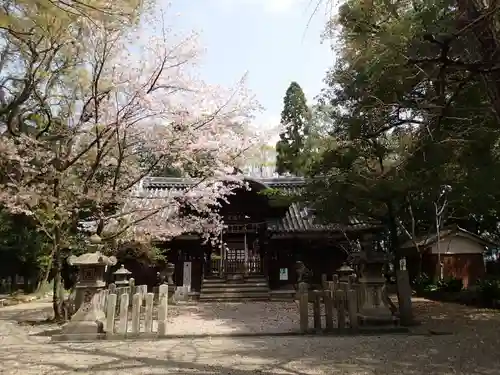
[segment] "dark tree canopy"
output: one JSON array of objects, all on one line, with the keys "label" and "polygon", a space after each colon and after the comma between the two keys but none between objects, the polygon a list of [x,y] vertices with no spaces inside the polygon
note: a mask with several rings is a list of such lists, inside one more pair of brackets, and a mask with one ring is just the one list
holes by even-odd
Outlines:
[{"label": "dark tree canopy", "polygon": [[277,159],[276,166],[278,174],[283,174],[287,172],[296,175],[301,175],[304,171],[304,166],[306,161],[304,156],[305,144],[305,139],[308,134],[308,130],[311,119],[310,111],[307,105],[305,96],[299,84],[295,82],[292,82],[286,92],[284,99],[284,107],[281,116],[281,125],[284,129],[280,135],[280,140],[276,143]]}]

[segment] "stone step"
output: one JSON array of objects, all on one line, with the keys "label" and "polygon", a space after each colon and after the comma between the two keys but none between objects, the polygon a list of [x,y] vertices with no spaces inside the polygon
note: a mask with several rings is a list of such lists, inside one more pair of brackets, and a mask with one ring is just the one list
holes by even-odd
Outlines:
[{"label": "stone step", "polygon": [[202,284],[202,288],[212,289],[215,288],[242,288],[255,287],[257,288],[268,287],[268,283],[264,282],[259,282],[261,283],[239,283],[209,284],[204,283]]},{"label": "stone step", "polygon": [[212,287],[208,288],[203,286],[201,292],[205,294],[221,293],[230,292],[263,292],[268,293],[269,289],[267,285],[256,286],[252,286],[244,285],[243,286],[233,287],[235,286]]},{"label": "stone step", "polygon": [[203,291],[200,295],[200,301],[218,301],[225,300],[223,301],[230,300],[234,301],[247,300],[269,300],[270,296],[269,297],[269,292],[250,292],[226,292],[205,294]]},{"label": "stone step", "polygon": [[199,300],[207,302],[210,301],[221,301],[230,302],[234,301],[238,302],[251,300],[268,301],[270,298],[270,292],[267,280],[263,275],[253,275],[243,279],[228,280],[219,278],[205,278],[203,281]]},{"label": "stone step", "polygon": [[224,297],[214,298],[210,297],[210,298],[201,299],[200,297],[199,302],[204,303],[216,302],[223,303],[236,303],[257,302],[268,302],[270,299],[267,297],[243,297],[245,298],[237,297]]},{"label": "stone step", "polygon": [[255,276],[256,277],[249,277],[242,279],[229,280],[218,278],[205,278],[201,281],[204,283],[216,284],[233,283],[239,283],[246,282],[244,283],[259,282],[267,282],[267,278],[260,276],[259,277]]},{"label": "stone step", "polygon": [[268,287],[268,283],[266,282],[251,282],[243,283],[239,282],[241,283],[203,283],[202,286],[204,288],[223,288],[230,287],[228,288],[253,287]]}]

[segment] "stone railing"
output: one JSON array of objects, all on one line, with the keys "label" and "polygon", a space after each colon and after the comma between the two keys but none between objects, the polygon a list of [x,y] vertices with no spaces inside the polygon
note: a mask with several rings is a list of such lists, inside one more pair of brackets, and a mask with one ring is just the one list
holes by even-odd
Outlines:
[{"label": "stone railing", "polygon": [[[301,282],[299,285],[298,295],[300,320],[300,333],[319,333],[323,331],[331,332],[335,329],[341,330],[347,328],[354,330],[358,329],[358,298],[356,290],[352,289],[347,289],[347,284],[341,286],[329,281],[326,289],[318,290],[309,290],[309,284]],[[310,330],[309,317],[311,314],[313,318],[313,328]],[[322,315],[325,315],[325,328],[322,327]],[[324,312],[321,307],[324,303]],[[312,315],[310,310],[312,306]],[[335,287],[340,286],[340,288]]]},{"label": "stone railing", "polygon": [[135,291],[131,287],[114,289],[112,284],[107,290],[101,291],[98,295],[99,305],[104,311],[106,319],[105,326],[105,332],[106,338],[116,336],[136,336],[141,335],[162,336],[166,335],[167,318],[168,308],[168,284],[160,285],[158,294],[152,293],[147,293],[147,285],[137,286]]},{"label": "stone railing", "polygon": [[81,329],[71,330],[53,336],[52,341],[72,341],[137,337],[155,338],[165,336],[167,331],[167,319],[169,300],[169,286],[165,284],[160,285],[155,293],[148,293],[146,285],[135,286],[132,278],[130,285],[125,287],[118,287],[114,284],[110,284],[107,289],[103,289],[92,296],[92,301],[87,309],[96,311],[95,316],[101,317],[95,322],[87,322],[89,327],[83,333]]},{"label": "stone railing", "polygon": [[[297,298],[299,302],[300,328],[300,333],[310,333],[329,332],[346,329],[356,331],[362,326],[368,326],[372,324],[388,324],[397,325],[399,321],[398,317],[391,311],[384,285],[375,285],[357,281],[354,275],[349,276],[346,281],[340,282],[338,275],[333,275],[332,281],[327,281],[327,277],[323,274],[321,290],[310,290],[309,284],[302,282],[298,285]],[[324,315],[325,327],[322,327],[322,317]],[[312,315],[312,329],[309,320]]]},{"label": "stone railing", "polygon": [[96,310],[101,312],[104,317],[101,321],[97,321],[94,333],[77,334],[57,335],[52,338],[56,341],[121,338],[145,336],[153,338],[165,336],[167,331],[167,319],[169,299],[169,288],[167,284],[160,285],[157,293],[148,293],[146,285],[123,287],[117,287],[111,283],[108,288],[100,291],[94,295],[92,305]]}]

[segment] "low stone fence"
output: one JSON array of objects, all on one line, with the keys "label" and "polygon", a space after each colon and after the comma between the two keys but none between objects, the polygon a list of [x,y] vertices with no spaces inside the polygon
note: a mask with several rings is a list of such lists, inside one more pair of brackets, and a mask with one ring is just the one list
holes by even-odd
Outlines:
[{"label": "low stone fence", "polygon": [[[347,288],[347,283],[340,285],[340,283],[328,282],[327,288],[320,290],[309,290],[309,285],[306,283],[300,283],[298,293],[300,321],[300,333],[319,333],[324,331],[331,332],[337,329],[342,330],[348,328],[354,330],[358,329],[359,322],[358,317],[358,294],[356,290]],[[312,304],[313,327],[310,329],[309,319],[311,306]],[[324,316],[325,327],[322,327],[322,316]],[[322,310],[322,303],[324,306]]]},{"label": "low stone fence", "polygon": [[159,286],[156,293],[148,293],[146,285],[135,286],[133,280],[127,287],[121,287],[111,284],[105,289],[101,290],[93,295],[90,300],[85,292],[82,297],[83,301],[79,308],[63,328],[60,334],[52,335],[52,341],[80,341],[102,339],[136,337],[156,338],[165,336],[167,331],[167,323],[169,299],[169,286],[165,284]]},{"label": "low stone fence", "polygon": [[[326,275],[322,276],[322,286],[320,290],[310,290],[307,283],[299,283],[297,297],[299,303],[300,333],[315,333],[339,331],[356,331],[363,326],[367,328],[372,324],[377,325],[398,325],[399,320],[391,311],[383,285],[373,285],[357,282],[354,275],[349,276],[346,281],[340,283],[337,275],[333,275],[333,281],[326,281]],[[312,314],[312,328],[309,318]]]},{"label": "low stone fence", "polygon": [[97,305],[105,315],[105,323],[103,330],[106,336],[137,336],[141,334],[164,336],[166,332],[168,309],[168,285],[160,285],[158,294],[152,293],[147,293],[147,286],[143,285],[132,288],[128,287],[124,288],[114,288],[112,284],[107,290],[103,290],[96,295],[97,301]]}]

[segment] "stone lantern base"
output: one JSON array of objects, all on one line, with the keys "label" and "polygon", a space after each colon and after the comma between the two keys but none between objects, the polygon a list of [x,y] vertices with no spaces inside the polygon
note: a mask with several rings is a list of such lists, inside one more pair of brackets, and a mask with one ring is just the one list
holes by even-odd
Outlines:
[{"label": "stone lantern base", "polygon": [[383,276],[383,268],[387,261],[387,257],[384,253],[380,253],[367,251],[368,252],[361,252],[357,255],[355,260],[360,267],[362,275],[359,280],[359,286],[362,290],[359,312],[360,323],[366,325],[393,325],[399,323],[399,318],[395,316],[391,310],[388,300],[385,284],[385,279]]},{"label": "stone lantern base", "polygon": [[392,312],[385,300],[385,286],[378,282],[372,282],[361,279],[360,284],[364,291],[363,299],[363,303],[360,308],[358,316],[362,325],[394,325],[398,324],[399,320]]},{"label": "stone lantern base", "polygon": [[98,294],[94,294],[90,300],[85,301],[78,311],[72,316],[70,321],[63,326],[60,334],[53,336],[53,341],[81,341],[98,339],[104,336],[106,331],[106,320],[104,312],[99,308]]}]

